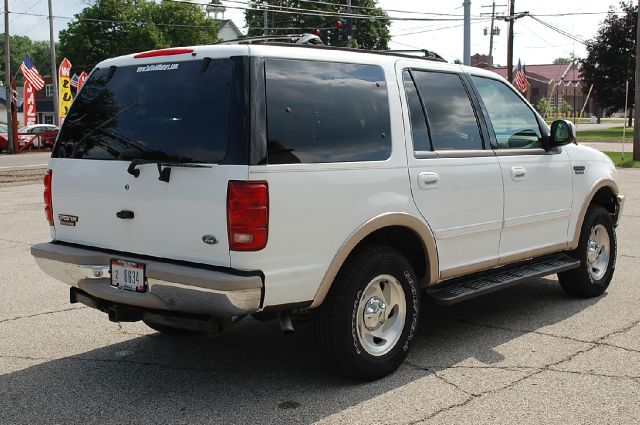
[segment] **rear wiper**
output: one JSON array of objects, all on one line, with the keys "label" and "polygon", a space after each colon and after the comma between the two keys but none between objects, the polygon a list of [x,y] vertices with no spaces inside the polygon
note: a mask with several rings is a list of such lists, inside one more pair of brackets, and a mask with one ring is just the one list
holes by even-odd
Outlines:
[{"label": "rear wiper", "polygon": [[156,164],[158,169],[159,177],[158,179],[167,183],[170,181],[171,167],[196,168],[211,168],[211,166],[199,164],[155,160],[133,159],[130,163],[127,169],[128,173],[137,178],[140,174],[140,170],[136,167],[139,165],[148,164]]}]

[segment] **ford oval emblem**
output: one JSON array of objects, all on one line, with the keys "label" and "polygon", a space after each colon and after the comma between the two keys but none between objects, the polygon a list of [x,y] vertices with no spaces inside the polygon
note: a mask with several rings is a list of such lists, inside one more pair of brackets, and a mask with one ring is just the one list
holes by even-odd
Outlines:
[{"label": "ford oval emblem", "polygon": [[202,241],[207,244],[212,245],[214,245],[218,243],[218,239],[215,236],[207,234],[202,237]]}]

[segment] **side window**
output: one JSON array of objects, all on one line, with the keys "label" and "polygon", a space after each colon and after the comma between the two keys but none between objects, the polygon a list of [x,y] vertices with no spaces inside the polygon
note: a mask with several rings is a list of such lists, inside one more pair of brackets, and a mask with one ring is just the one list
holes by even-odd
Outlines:
[{"label": "side window", "polygon": [[266,72],[267,134],[268,164],[304,163],[321,163],[355,161],[378,161],[388,159],[391,153],[390,116],[386,81],[383,69],[378,66],[297,60],[267,59],[265,65]]},{"label": "side window", "polygon": [[539,125],[534,113],[516,93],[503,82],[487,78],[472,76],[473,81],[487,110],[490,119],[498,142],[498,147],[502,149],[511,148],[543,148]]},{"label": "side window", "polygon": [[467,92],[460,77],[456,74],[438,72],[412,71],[416,86],[426,109],[432,144],[434,150],[449,150],[460,149],[473,150],[484,149],[477,120]]},{"label": "side window", "polygon": [[403,80],[409,111],[411,126],[414,152],[427,151],[431,151],[431,144],[425,117],[421,101],[413,80],[409,71],[406,69],[403,73]]}]

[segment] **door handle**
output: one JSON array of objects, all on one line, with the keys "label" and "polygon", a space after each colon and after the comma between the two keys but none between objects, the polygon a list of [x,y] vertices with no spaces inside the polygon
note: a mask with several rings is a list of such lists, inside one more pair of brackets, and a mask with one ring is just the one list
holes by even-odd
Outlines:
[{"label": "door handle", "polygon": [[432,172],[423,172],[418,175],[418,184],[420,188],[425,190],[430,189],[436,188],[440,180],[440,176],[436,173]]},{"label": "door handle", "polygon": [[525,177],[527,172],[526,168],[517,166],[515,166],[511,168],[511,172],[512,178],[514,181],[524,180]]}]

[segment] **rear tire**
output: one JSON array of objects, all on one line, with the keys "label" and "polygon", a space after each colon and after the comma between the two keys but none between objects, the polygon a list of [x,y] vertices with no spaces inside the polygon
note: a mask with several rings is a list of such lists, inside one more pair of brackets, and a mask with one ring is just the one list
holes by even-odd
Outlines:
[{"label": "rear tire", "polygon": [[368,246],[361,249],[350,258],[338,274],[327,297],[321,306],[312,312],[314,334],[318,350],[322,358],[336,373],[356,379],[368,381],[381,378],[395,371],[405,359],[416,335],[420,310],[420,292],[417,286],[417,279],[411,265],[398,250],[385,246]]},{"label": "rear tire", "polygon": [[578,247],[570,254],[580,261],[580,267],[558,274],[560,284],[564,291],[573,297],[588,298],[600,296],[608,287],[612,279],[616,264],[617,244],[615,231],[611,216],[605,208],[599,205],[591,205],[587,211],[581,231]]}]

